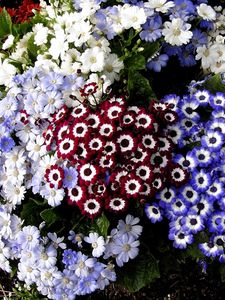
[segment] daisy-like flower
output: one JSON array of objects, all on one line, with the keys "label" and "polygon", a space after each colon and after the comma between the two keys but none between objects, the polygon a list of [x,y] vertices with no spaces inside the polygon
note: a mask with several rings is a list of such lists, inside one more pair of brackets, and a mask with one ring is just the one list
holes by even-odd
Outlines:
[{"label": "daisy-like flower", "polygon": [[120,106],[122,105],[115,104],[113,104],[109,106],[107,110],[107,116],[109,120],[113,121],[118,120],[118,119],[124,112],[124,107]]},{"label": "daisy-like flower", "polygon": [[146,162],[149,156],[148,152],[144,148],[144,146],[140,145],[142,146],[138,146],[136,150],[132,155],[131,161],[135,163],[143,163],[146,159]]},{"label": "daisy-like flower", "polygon": [[146,204],[145,207],[145,213],[149,220],[153,223],[159,222],[161,221],[163,217],[159,207],[157,203],[153,203],[151,204]]},{"label": "daisy-like flower", "polygon": [[182,19],[178,18],[173,18],[171,22],[168,21],[164,22],[164,27],[162,31],[163,36],[165,37],[165,41],[170,44],[174,46],[174,45],[179,46],[183,45],[188,43],[192,37],[193,33],[189,30],[191,27],[191,25],[187,23],[184,23]]},{"label": "daisy-like flower", "polygon": [[212,96],[210,99],[210,104],[213,108],[217,110],[221,110],[224,109],[225,103],[225,97],[224,93],[218,92],[217,91],[216,95]]},{"label": "daisy-like flower", "polygon": [[71,112],[70,116],[74,119],[76,120],[78,119],[82,119],[88,116],[89,110],[87,107],[82,104],[79,105],[74,107]]},{"label": "daisy-like flower", "polygon": [[185,232],[192,233],[196,233],[203,230],[204,228],[204,224],[201,216],[200,216],[196,214],[189,214],[188,212],[188,215],[182,219],[182,228]]},{"label": "daisy-like flower", "polygon": [[191,180],[190,182],[194,189],[199,192],[205,192],[209,187],[211,183],[211,178],[210,174],[203,169],[199,170],[201,171],[194,170],[196,171],[193,171]]},{"label": "daisy-like flower", "polygon": [[29,225],[30,226],[24,226],[22,230],[19,233],[17,239],[18,243],[22,249],[33,249],[39,244],[40,232],[37,227]]},{"label": "daisy-like flower", "polygon": [[92,253],[93,257],[99,257],[104,253],[105,247],[105,242],[103,237],[98,235],[99,234],[95,232],[91,233],[93,232],[89,233],[89,236],[84,237],[84,241],[90,244],[91,244],[92,250],[93,248]]},{"label": "daisy-like flower", "polygon": [[147,19],[145,12],[143,8],[133,5],[125,4],[121,7],[120,12],[120,17],[121,23],[123,28],[128,29],[132,27],[133,28],[136,30],[140,29],[142,24],[144,24],[146,21],[146,17]]},{"label": "daisy-like flower", "polygon": [[135,169],[136,176],[140,177],[143,181],[151,181],[151,180],[153,177],[154,176],[152,171],[148,165],[140,165],[140,166],[136,168],[136,171]]},{"label": "daisy-like flower", "polygon": [[117,139],[117,142],[119,146],[121,153],[124,154],[129,152],[133,152],[135,150],[136,146],[136,141],[134,137],[130,134],[122,133],[122,135],[121,133]]},{"label": "daisy-like flower", "polygon": [[91,151],[95,153],[101,151],[102,151],[103,146],[104,144],[103,145],[103,140],[101,138],[97,137],[94,137],[89,141],[88,146],[90,150]]},{"label": "daisy-like flower", "polygon": [[144,113],[145,112],[142,112],[138,114],[135,119],[135,124],[134,124],[136,129],[139,130],[141,129],[150,130],[153,128],[154,119],[152,115]]},{"label": "daisy-like flower", "polygon": [[97,167],[92,164],[88,163],[87,163],[85,164],[84,164],[78,168],[80,179],[85,182],[93,183],[95,180],[99,172]]},{"label": "daisy-like flower", "polygon": [[219,250],[217,246],[217,245],[212,242],[204,242],[206,243],[201,243],[199,244],[199,248],[205,256],[210,257],[214,257],[218,256],[220,251]]},{"label": "daisy-like flower", "polygon": [[64,198],[65,194],[65,192],[63,188],[61,188],[51,187],[50,184],[45,184],[44,187],[42,187],[40,191],[40,195],[47,200],[48,204],[53,207],[58,206],[59,206]]},{"label": "daisy-like flower", "polygon": [[170,182],[176,186],[179,186],[183,184],[187,181],[188,177],[188,174],[186,170],[184,170],[181,166],[174,164],[176,165],[172,165],[169,171],[169,178]]},{"label": "daisy-like flower", "polygon": [[173,240],[173,246],[176,248],[184,249],[187,248],[188,244],[192,244],[193,242],[193,235],[189,233],[189,234],[182,230],[178,230],[180,231],[170,231],[169,235],[169,239],[172,240]]},{"label": "daisy-like flower", "polygon": [[120,212],[124,212],[126,209],[128,205],[128,203],[127,199],[123,198],[118,196],[119,197],[110,198],[106,199],[106,203],[105,204],[107,209],[115,213]]},{"label": "daisy-like flower", "polygon": [[174,188],[170,187],[166,187],[158,193],[156,194],[156,198],[160,200],[159,202],[159,206],[163,208],[165,208],[169,205],[170,205],[173,200],[174,200],[176,196],[176,192]]},{"label": "daisy-like flower", "polygon": [[147,149],[152,150],[150,151],[155,151],[158,145],[158,141],[156,137],[152,134],[146,134],[142,136],[142,145]]},{"label": "daisy-like flower", "polygon": [[211,93],[210,95],[209,91],[205,90],[198,90],[192,95],[192,99],[193,98],[199,102],[201,106],[207,106],[205,105],[209,104],[211,97]]},{"label": "daisy-like flower", "polygon": [[4,195],[9,202],[15,207],[17,205],[21,204],[21,201],[24,199],[26,191],[25,187],[20,185],[14,185],[10,183],[6,183],[8,184],[4,187]]},{"label": "daisy-like flower", "polygon": [[185,215],[188,209],[188,208],[184,201],[183,201],[177,197],[171,202],[170,208],[172,211],[174,215],[178,216]]},{"label": "daisy-like flower", "polygon": [[202,146],[207,148],[212,151],[219,151],[221,148],[224,142],[224,135],[218,131],[214,130],[208,130],[204,136],[202,136],[201,140]]},{"label": "daisy-like flower", "polygon": [[45,178],[49,184],[51,188],[57,187],[55,188],[61,188],[63,184],[64,175],[64,171],[63,168],[57,165],[51,165],[50,167],[46,169],[45,174]]},{"label": "daisy-like flower", "polygon": [[74,139],[69,135],[65,135],[63,139],[59,141],[57,149],[57,155],[59,158],[66,159],[71,158],[75,153],[77,149],[78,145],[78,140]]},{"label": "daisy-like flower", "polygon": [[101,211],[102,206],[101,205],[100,201],[94,198],[92,198],[84,200],[81,207],[82,211],[83,214],[89,216],[87,217],[93,218],[97,216]]},{"label": "daisy-like flower", "polygon": [[191,210],[195,213],[196,213],[204,218],[209,216],[212,213],[213,209],[213,204],[211,200],[211,203],[207,196],[201,196],[199,201],[193,206],[192,205]]},{"label": "daisy-like flower", "polygon": [[34,161],[38,161],[38,160],[41,156],[45,155],[47,151],[44,143],[45,141],[43,137],[38,135],[37,135],[35,139],[33,140],[29,140],[26,146],[26,148],[28,152],[28,156]]},{"label": "daisy-like flower", "polygon": [[91,95],[95,94],[98,88],[98,86],[96,82],[90,82],[92,83],[85,84],[83,88],[80,89],[81,96],[83,97],[87,97]]},{"label": "daisy-like flower", "polygon": [[77,203],[79,201],[83,200],[85,194],[85,190],[84,186],[82,186],[76,185],[76,186],[72,188],[68,188],[68,199],[69,203],[74,204],[72,203]]},{"label": "daisy-like flower", "polygon": [[95,46],[96,47],[86,49],[81,55],[79,59],[82,64],[82,69],[83,73],[94,72],[99,72],[103,71],[105,60],[105,54],[103,50],[99,47]]},{"label": "daisy-like flower", "polygon": [[141,182],[140,178],[134,176],[123,178],[122,183],[122,189],[124,193],[125,193],[128,198],[137,198],[142,188],[141,183]]},{"label": "daisy-like flower", "polygon": [[204,3],[202,3],[196,8],[197,10],[197,12],[199,16],[203,18],[203,20],[205,20],[210,21],[215,20],[216,16],[216,13],[214,9],[210,6]]},{"label": "daisy-like flower", "polygon": [[174,7],[175,3],[174,5],[173,1],[161,0],[150,0],[144,5],[148,8],[154,9],[155,11],[163,13],[167,13],[172,7]]},{"label": "daisy-like flower", "polygon": [[88,126],[86,122],[84,120],[83,122],[79,122],[75,123],[71,130],[72,135],[76,138],[83,138],[87,136],[88,132]]},{"label": "daisy-like flower", "polygon": [[140,244],[140,242],[133,237],[135,236],[124,234],[120,236],[115,238],[112,248],[112,252],[115,256],[116,254],[116,262],[119,267],[121,267],[125,264],[124,263],[129,261],[129,259],[133,259],[137,256],[139,251],[138,247]]},{"label": "daisy-like flower", "polygon": [[78,179],[78,173],[76,169],[72,167],[68,167],[70,168],[65,168],[64,170],[64,174],[63,185],[65,188],[69,188],[71,189],[75,186],[77,185]]},{"label": "daisy-like flower", "polygon": [[186,203],[194,205],[194,204],[198,203],[199,199],[199,195],[197,191],[194,190],[192,186],[188,184],[181,188],[179,196],[180,195],[181,197]]},{"label": "daisy-like flower", "polygon": [[100,123],[100,116],[98,114],[90,113],[86,119],[88,126],[89,127],[96,129],[97,129]]},{"label": "daisy-like flower", "polygon": [[208,189],[206,193],[207,193],[208,196],[212,199],[217,200],[224,196],[225,191],[224,193],[223,183],[221,181],[217,180],[215,180]]},{"label": "daisy-like flower", "polygon": [[198,102],[193,100],[191,101],[187,99],[184,98],[184,100],[181,105],[181,110],[182,112],[185,116],[186,117],[194,121],[198,121],[200,117],[198,113],[195,110],[198,108],[199,104]]},{"label": "daisy-like flower", "polygon": [[210,165],[212,163],[213,159],[211,151],[207,148],[201,147],[195,147],[192,152],[195,157],[196,157],[197,161],[197,165],[201,167],[206,167]]},{"label": "daisy-like flower", "polygon": [[111,138],[116,131],[116,128],[114,124],[106,123],[105,122],[101,124],[99,128],[99,132],[101,136]]},{"label": "daisy-like flower", "polygon": [[183,168],[189,170],[187,169],[191,170],[195,168],[197,164],[197,158],[196,160],[195,156],[191,155],[190,151],[189,153],[186,154],[186,156],[180,155],[182,154],[178,154],[174,157],[174,161],[183,167]]},{"label": "daisy-like flower", "polygon": [[212,49],[212,48],[207,45],[197,46],[196,53],[197,53],[195,57],[196,60],[201,60],[202,68],[206,70],[207,69],[214,65],[218,58],[218,53]]}]

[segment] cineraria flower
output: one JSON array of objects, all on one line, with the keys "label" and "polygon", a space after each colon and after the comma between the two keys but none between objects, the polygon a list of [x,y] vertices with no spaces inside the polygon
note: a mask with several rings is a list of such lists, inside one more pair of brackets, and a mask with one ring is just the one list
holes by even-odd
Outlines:
[{"label": "cineraria flower", "polygon": [[133,237],[137,239],[141,234],[142,230],[143,229],[141,225],[137,225],[140,221],[141,220],[137,217],[133,217],[132,215],[128,214],[125,219],[125,221],[121,220],[119,220],[117,227],[119,231],[119,234],[125,234],[135,236]]},{"label": "cineraria flower", "polygon": [[112,248],[112,252],[115,256],[116,254],[116,262],[119,267],[121,267],[125,264],[124,263],[129,261],[129,259],[134,259],[138,254],[139,250],[138,249],[139,244],[140,246],[140,242],[133,237],[135,236],[124,234],[119,237],[116,237],[114,240]]},{"label": "cineraria flower", "polygon": [[40,232],[37,227],[29,225],[30,226],[24,226],[21,232],[19,232],[17,242],[18,240],[18,243],[22,249],[32,249],[36,247],[39,244]]},{"label": "cineraria flower", "polygon": [[182,19],[178,18],[174,18],[171,22],[167,21],[164,23],[164,27],[162,31],[163,36],[165,37],[165,41],[172,45],[180,46],[189,42],[192,37],[193,33],[190,31],[189,30],[191,27],[191,25],[187,23],[184,23]]},{"label": "cineraria flower", "polygon": [[163,217],[160,210],[158,205],[155,203],[151,203],[153,204],[146,204],[145,207],[145,212],[148,218],[149,218],[152,223],[160,222],[163,218]]},{"label": "cineraria flower", "polygon": [[216,16],[216,13],[214,9],[210,6],[204,3],[202,3],[196,8],[197,10],[197,12],[199,16],[203,18],[203,19],[208,21],[215,20]]},{"label": "cineraria flower", "polygon": [[77,185],[78,179],[78,173],[75,168],[71,167],[64,169],[64,173],[63,186],[69,189],[71,189]]},{"label": "cineraria flower", "polygon": [[98,235],[98,234],[94,232],[95,233],[90,233],[89,236],[84,237],[84,241],[91,244],[92,249],[92,255],[95,257],[99,257],[104,253],[105,247],[105,242],[103,237]]}]

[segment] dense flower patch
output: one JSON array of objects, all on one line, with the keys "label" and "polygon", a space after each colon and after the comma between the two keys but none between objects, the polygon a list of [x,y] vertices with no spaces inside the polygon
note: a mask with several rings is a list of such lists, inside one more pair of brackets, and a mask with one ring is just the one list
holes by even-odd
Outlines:
[{"label": "dense flower patch", "polygon": [[[188,251],[193,245],[195,259],[213,257],[224,263],[225,202],[224,197],[224,143],[225,139],[224,120],[225,95],[224,84],[224,37],[223,24],[225,12],[221,7],[212,7],[205,1],[176,0],[126,1],[98,1],[70,0],[44,2],[32,7],[33,18],[22,24],[28,16],[25,12],[16,20],[3,10],[0,15],[0,41],[1,45],[0,64],[1,103],[0,108],[0,186],[1,190],[0,219],[1,269],[9,273],[14,273],[19,283],[29,289],[34,297],[41,295],[51,299],[75,299],[76,295],[86,295],[119,280],[134,292],[161,275],[158,261],[163,250],[150,245],[145,236],[147,227],[154,245],[154,224],[162,220],[169,228],[168,240],[162,242],[166,249],[178,248]],[[151,85],[155,72],[160,73],[170,60],[175,60],[182,68],[195,66],[198,71],[185,96],[170,94],[159,101]],[[136,272],[128,272],[130,265]],[[202,71],[205,75],[199,78]]]}]

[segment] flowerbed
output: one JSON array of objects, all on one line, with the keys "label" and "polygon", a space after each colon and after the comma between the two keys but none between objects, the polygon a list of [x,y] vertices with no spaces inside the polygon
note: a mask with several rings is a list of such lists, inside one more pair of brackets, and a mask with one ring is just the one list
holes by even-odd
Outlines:
[{"label": "flowerbed", "polygon": [[[211,259],[224,262],[224,141],[224,107],[225,98],[224,75],[225,69],[223,25],[225,14],[221,7],[212,7],[203,1],[169,1],[163,0],[110,2],[93,0],[88,4],[84,1],[50,1],[49,5],[43,1],[31,7],[37,8],[32,18],[13,20],[4,8],[1,13],[1,65],[0,80],[2,96],[0,109],[1,125],[0,145],[1,157],[1,205],[0,209],[1,269],[15,276],[20,288],[15,290],[17,297],[48,297],[45,299],[75,299],[76,296],[90,294],[97,290],[104,290],[112,281],[121,284],[131,291],[136,291],[160,276],[159,263],[174,251],[172,247],[182,249],[184,257],[189,255],[201,264],[204,271]],[[196,76],[189,78],[181,94],[167,94],[157,99],[161,85],[155,85],[154,76],[160,76],[169,61],[176,61],[181,69],[194,68],[197,72]],[[164,225],[161,239],[158,230],[160,220]]]}]

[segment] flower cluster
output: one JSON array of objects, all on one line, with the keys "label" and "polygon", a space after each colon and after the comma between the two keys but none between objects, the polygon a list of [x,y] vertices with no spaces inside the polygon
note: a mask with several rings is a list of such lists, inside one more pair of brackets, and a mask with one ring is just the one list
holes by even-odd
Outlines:
[{"label": "flower cluster", "polygon": [[[22,68],[25,69],[32,64],[36,66],[42,66],[47,69],[52,68],[56,71],[60,68],[66,75],[79,71],[85,74],[96,72],[105,76],[112,83],[120,78],[122,70],[124,66],[123,62],[135,53],[144,56],[147,68],[158,72],[164,67],[171,56],[176,56],[182,66],[186,67],[195,65],[197,61],[201,60],[202,68],[217,73],[224,69],[224,36],[222,28],[225,13],[219,8],[214,9],[203,1],[178,0],[170,1],[162,0],[129,2],[119,4],[115,1],[114,5],[106,7],[105,1],[92,0],[87,7],[86,1],[73,1],[73,3],[64,3],[52,1],[49,6],[42,0],[40,13],[31,30],[24,34],[22,38],[17,42],[12,41],[12,34],[9,38],[11,43],[6,40],[7,47],[10,51],[10,59]],[[8,59],[8,54],[3,58]],[[5,84],[3,79],[0,84]],[[155,50],[151,50],[151,44]],[[9,70],[8,76],[12,76]]]},{"label": "flower cluster", "polygon": [[[0,234],[1,256],[1,269],[7,272],[11,272],[11,261],[17,260],[18,266],[17,275],[18,279],[29,287],[35,284],[40,294],[48,297],[48,299],[69,299],[73,300],[78,295],[84,295],[92,293],[97,289],[103,289],[111,282],[116,280],[115,264],[113,264],[114,258],[116,263],[119,267],[138,256],[139,248],[139,243],[138,239],[142,231],[142,227],[138,224],[140,219],[127,214],[125,221],[119,220],[117,227],[113,229],[107,239],[95,232],[91,232],[86,237],[82,234],[76,234],[71,230],[67,238],[62,237],[58,237],[56,233],[49,232],[45,237],[41,232],[43,226],[38,227],[29,225],[24,227],[22,220],[14,214],[11,214],[6,206],[1,205],[0,216]],[[110,258],[109,263],[105,260]]]},{"label": "flower cluster", "polygon": [[219,261],[224,263],[225,251],[224,245],[225,238],[224,191],[225,193],[224,178],[224,156],[225,134],[225,113],[224,115],[225,94],[220,92],[213,94],[203,88],[199,89],[191,89],[191,93],[181,98],[175,95],[169,95],[164,98],[164,103],[173,104],[174,109],[179,115],[179,122],[175,125],[171,125],[168,132],[168,136],[173,140],[173,142],[178,144],[181,150],[174,157],[174,161],[178,163],[191,174],[190,180],[183,187],[176,189],[168,185],[160,192],[156,196],[159,202],[151,206],[151,210],[150,219],[159,221],[165,216],[169,221],[169,239],[173,241],[173,245],[178,248],[185,248],[194,242],[194,237],[197,233],[204,232],[199,247],[204,254],[209,257],[218,257]]}]

